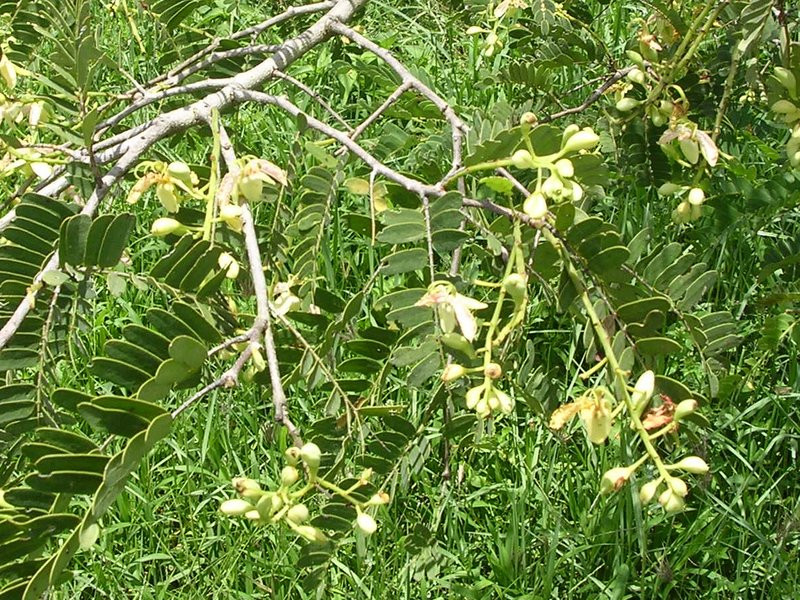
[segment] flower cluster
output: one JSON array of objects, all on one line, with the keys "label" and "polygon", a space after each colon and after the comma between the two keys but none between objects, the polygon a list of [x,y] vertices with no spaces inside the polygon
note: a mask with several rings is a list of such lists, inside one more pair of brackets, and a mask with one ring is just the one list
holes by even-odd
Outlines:
[{"label": "flower cluster", "polygon": [[772,112],[776,114],[781,121],[792,127],[792,133],[786,145],[786,151],[791,167],[800,169],[800,107],[798,101],[799,90],[796,75],[791,71],[781,66],[774,69],[773,77],[788,98],[784,97],[774,102],[771,107]]},{"label": "flower cluster", "polygon": [[[380,491],[365,502],[358,502],[351,495],[357,488],[367,484],[372,474],[370,469],[365,470],[354,486],[344,491],[319,475],[322,453],[315,443],[307,443],[300,448],[292,447],[285,452],[286,464],[281,471],[279,487],[275,490],[263,490],[257,482],[248,478],[235,478],[232,483],[239,497],[223,501],[220,506],[220,512],[228,516],[242,516],[256,524],[263,525],[283,523],[301,538],[313,543],[325,543],[328,538],[322,530],[313,524],[308,506],[303,502],[304,497],[319,487],[332,492],[351,502],[356,510],[355,527],[365,535],[370,535],[377,530],[377,523],[369,511],[370,507],[376,507],[389,503],[388,495]],[[305,473],[305,482],[301,481],[301,473]]]}]

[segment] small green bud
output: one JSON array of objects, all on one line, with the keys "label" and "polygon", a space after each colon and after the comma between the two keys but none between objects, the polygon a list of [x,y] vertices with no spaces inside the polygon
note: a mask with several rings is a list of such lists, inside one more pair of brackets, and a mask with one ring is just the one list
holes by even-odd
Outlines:
[{"label": "small green bud", "polygon": [[178,221],[174,219],[166,217],[155,219],[151,227],[151,233],[159,238],[170,234],[179,234],[184,233],[189,230]]},{"label": "small green bud", "polygon": [[589,150],[593,148],[599,143],[600,139],[598,135],[590,128],[584,128],[573,135],[567,140],[562,149],[564,153],[577,152],[583,150]]},{"label": "small green bud", "polygon": [[300,525],[296,527],[297,533],[310,542],[317,543],[323,543],[327,541],[327,537],[318,529],[316,527],[305,525]]},{"label": "small green bud", "polygon": [[230,279],[235,279],[239,276],[240,268],[238,263],[228,252],[224,252],[218,256],[218,266],[222,269],[226,270],[226,277]]},{"label": "small green bud", "polygon": [[287,466],[282,469],[281,474],[281,484],[286,487],[290,487],[299,480],[299,476],[298,470],[292,466]]},{"label": "small green bud", "polygon": [[695,412],[698,407],[697,401],[693,399],[689,399],[681,401],[676,407],[674,414],[674,419],[678,421]]},{"label": "small green bud", "polygon": [[494,380],[499,379],[502,375],[502,369],[500,365],[493,362],[489,362],[484,368],[484,375],[489,378]]},{"label": "small green bud", "polygon": [[319,467],[321,459],[321,452],[319,447],[313,443],[306,443],[300,450],[300,455],[302,459],[308,467],[311,472],[315,473]]},{"label": "small green bud", "polygon": [[[556,175],[551,175],[543,182],[541,192],[546,198],[560,198],[564,189],[564,184]],[[537,192],[534,192],[533,196]]]},{"label": "small green bud", "polygon": [[685,502],[682,497],[676,494],[669,488],[660,494],[658,501],[667,513],[676,513],[682,511],[685,507]]},{"label": "small green bud", "polygon": [[620,112],[629,112],[633,110],[639,106],[640,102],[634,99],[626,97],[623,97],[616,103],[615,108]]},{"label": "small green bud", "polygon": [[677,463],[671,466],[671,468],[682,470],[695,474],[706,474],[709,470],[709,466],[703,459],[697,456],[690,456],[683,459]]},{"label": "small green bud", "polygon": [[626,53],[627,57],[636,65],[641,69],[645,68],[644,59],[641,54],[633,50],[627,50]]},{"label": "small green bud", "polygon": [[230,499],[221,503],[219,511],[228,516],[241,516],[253,509],[253,505],[245,500],[241,499]]},{"label": "small green bud", "polygon": [[190,168],[186,163],[180,161],[176,161],[169,164],[167,168],[167,174],[171,177],[179,181],[190,188],[193,187],[192,177],[191,176],[192,172]]},{"label": "small green bud", "polygon": [[272,492],[267,492],[256,502],[256,509],[261,516],[261,518],[266,520],[280,508],[273,509],[273,501],[277,498],[278,502],[283,502]]},{"label": "small green bud", "polygon": [[525,297],[527,290],[527,281],[526,277],[518,273],[513,273],[504,278],[502,285],[506,292],[511,296],[515,303],[519,304]]},{"label": "small green bud", "polygon": [[255,175],[243,175],[238,182],[238,189],[241,194],[247,201],[251,203],[259,201],[261,199],[263,190],[263,180],[259,177]]},{"label": "small green bud", "polygon": [[373,534],[377,529],[377,524],[374,518],[368,514],[361,512],[357,517],[356,523],[359,530],[364,534],[368,536]]},{"label": "small green bud", "polygon": [[641,375],[634,386],[634,390],[631,395],[631,400],[634,408],[634,412],[638,417],[642,414],[654,392],[655,376],[652,370],[648,370]]},{"label": "small green bud", "polygon": [[671,490],[676,494],[682,498],[688,494],[688,488],[685,482],[681,479],[673,477],[674,478],[669,479],[668,484]]},{"label": "small green bud", "polygon": [[646,81],[646,76],[644,72],[639,68],[635,68],[628,72],[626,77],[630,82],[639,84],[644,85]]},{"label": "small green bud", "polygon": [[687,160],[692,164],[696,164],[699,159],[699,147],[697,142],[692,139],[684,139],[679,142],[680,149]]},{"label": "small green bud", "polygon": [[535,126],[538,122],[538,118],[533,112],[527,111],[521,115],[520,120],[520,124],[524,126]]},{"label": "small green bud", "polygon": [[700,188],[695,187],[690,190],[688,196],[688,202],[693,206],[697,206],[702,205],[705,200],[705,196],[704,191]]},{"label": "small green bud", "polygon": [[456,380],[464,376],[467,372],[465,368],[461,365],[454,363],[452,363],[446,366],[441,377],[443,382],[451,382]]},{"label": "small green bud", "polygon": [[559,176],[563,179],[568,179],[574,177],[574,166],[571,160],[564,158],[559,160],[555,164],[555,169]]},{"label": "small green bud", "polygon": [[528,217],[538,220],[545,218],[548,213],[548,206],[544,195],[539,192],[534,192],[526,199],[523,205],[523,210]]},{"label": "small green bud", "polygon": [[520,169],[531,169],[535,168],[535,164],[532,156],[529,151],[524,149],[520,149],[513,154],[511,158],[512,164],[516,167]]},{"label": "small green bud", "polygon": [[673,212],[673,219],[677,224],[681,224],[689,222],[691,215],[691,207],[688,202],[682,201]]},{"label": "small green bud", "polygon": [[506,393],[500,390],[495,389],[495,397],[498,402],[498,407],[501,413],[507,415],[511,414],[514,410],[515,404],[514,400]]},{"label": "small green bud", "polygon": [[309,519],[309,510],[304,504],[300,503],[293,506],[287,511],[286,515],[288,519],[297,524],[303,523]]},{"label": "small green bud", "polygon": [[676,193],[682,189],[682,186],[671,182],[666,182],[659,187],[657,192],[659,196],[670,196]]},{"label": "small green bud", "polygon": [[600,488],[600,493],[605,494],[619,490],[628,480],[632,473],[630,467],[617,467],[609,470],[604,473],[601,479]]},{"label": "small green bud", "polygon": [[575,124],[569,124],[565,129],[562,135],[562,139],[561,144],[562,147],[566,144],[567,140],[575,134],[580,131],[580,127]]},{"label": "small green bud", "polygon": [[656,493],[661,482],[660,478],[646,483],[641,487],[639,495],[640,500],[643,504],[647,504],[652,500]]},{"label": "small green bud", "polygon": [[232,480],[233,488],[243,497],[252,500],[258,500],[264,493],[257,482],[251,479],[243,477],[237,477]]}]

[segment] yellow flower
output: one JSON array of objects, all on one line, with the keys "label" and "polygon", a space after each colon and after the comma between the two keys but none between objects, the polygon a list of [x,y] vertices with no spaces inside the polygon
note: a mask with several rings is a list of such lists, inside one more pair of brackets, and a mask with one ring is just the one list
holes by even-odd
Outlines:
[{"label": "yellow flower", "polygon": [[439,315],[441,327],[445,333],[453,332],[456,322],[466,340],[473,341],[477,334],[478,328],[477,320],[471,312],[487,308],[486,304],[456,292],[453,286],[449,284],[435,283],[430,287],[428,292],[417,302],[415,306],[436,307]]}]

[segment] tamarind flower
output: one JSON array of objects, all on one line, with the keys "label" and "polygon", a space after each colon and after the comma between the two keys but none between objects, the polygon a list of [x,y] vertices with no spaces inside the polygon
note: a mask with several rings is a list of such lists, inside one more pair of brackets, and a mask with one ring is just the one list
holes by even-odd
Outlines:
[{"label": "tamarind flower", "polygon": [[11,62],[5,54],[1,54],[0,57],[0,74],[9,89],[13,89],[16,85],[17,81],[17,74],[15,65]]},{"label": "tamarind flower", "polygon": [[442,329],[446,333],[452,332],[457,324],[465,338],[469,341],[473,341],[477,333],[478,327],[477,320],[471,311],[485,309],[489,305],[456,292],[452,285],[439,283],[431,286],[428,291],[414,306],[436,307]]},{"label": "tamarind flower", "polygon": [[613,423],[611,402],[609,400],[611,394],[606,388],[598,387],[581,396],[573,402],[562,405],[551,414],[549,428],[556,430],[560,429],[575,416],[579,414],[591,442],[598,445],[605,442],[610,432]]}]

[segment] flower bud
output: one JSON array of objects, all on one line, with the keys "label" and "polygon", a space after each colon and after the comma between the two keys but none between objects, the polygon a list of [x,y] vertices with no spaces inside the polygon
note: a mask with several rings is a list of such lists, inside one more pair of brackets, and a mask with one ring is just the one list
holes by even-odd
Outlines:
[{"label": "flower bud", "polygon": [[604,473],[601,479],[600,488],[600,493],[605,494],[618,490],[628,481],[632,473],[630,467],[617,467],[609,470]]},{"label": "flower bud", "polygon": [[299,480],[299,476],[298,470],[292,466],[287,466],[282,469],[281,474],[281,484],[286,487],[290,487]]},{"label": "flower bud", "polygon": [[797,82],[793,73],[784,67],[776,67],[774,70],[774,76],[783,87],[789,92],[792,97],[795,97],[797,93]]},{"label": "flower bud", "polygon": [[297,524],[303,523],[309,519],[309,510],[304,504],[300,503],[293,506],[287,511],[286,516],[289,520]]},{"label": "flower bud", "polygon": [[583,189],[578,183],[573,181],[571,184],[571,194],[573,202],[580,202],[584,195]]},{"label": "flower bud", "polygon": [[590,128],[584,128],[567,139],[563,146],[562,150],[564,153],[577,152],[583,150],[589,150],[595,147],[599,143],[600,137]]},{"label": "flower bud", "polygon": [[174,184],[167,182],[159,182],[156,187],[156,194],[163,207],[169,212],[173,213],[178,211],[179,206]]},{"label": "flower bud", "polygon": [[686,484],[682,479],[673,477],[674,478],[669,479],[668,484],[669,488],[676,494],[682,498],[688,494],[688,488]]},{"label": "flower bud", "polygon": [[772,105],[771,110],[776,113],[781,114],[789,114],[793,113],[798,110],[797,106],[790,101],[783,99],[777,101]]},{"label": "flower bud", "polygon": [[273,502],[275,499],[282,504],[282,502],[278,496],[272,492],[266,492],[261,496],[256,503],[256,509],[259,513],[262,519],[269,519],[280,507],[273,509]]},{"label": "flower bud", "polygon": [[506,393],[500,390],[495,390],[495,394],[498,401],[500,412],[506,415],[510,415],[514,411],[515,403],[513,399]]},{"label": "flower bud", "polygon": [[476,409],[478,403],[484,395],[484,385],[482,384],[472,388],[466,393],[466,405],[469,410]]},{"label": "flower bud", "polygon": [[294,446],[292,446],[286,449],[284,454],[289,465],[293,466],[297,465],[300,459],[300,449]]},{"label": "flower bud", "polygon": [[520,149],[513,154],[511,158],[512,164],[516,167],[520,169],[531,169],[535,168],[535,164],[531,155],[529,151],[524,149]]},{"label": "flower bud", "polygon": [[646,407],[654,391],[655,377],[652,370],[648,370],[640,376],[635,385],[634,390],[631,395],[631,401],[633,405],[635,415],[640,416]]},{"label": "flower bud", "polygon": [[704,191],[700,188],[695,187],[690,190],[688,196],[688,202],[693,206],[698,206],[702,204],[705,200],[705,196]]},{"label": "flower bud", "polygon": [[16,86],[17,80],[17,76],[16,69],[13,63],[3,54],[0,58],[0,75],[4,80],[8,88],[12,89]]},{"label": "flower bud", "polygon": [[627,97],[623,97],[616,103],[615,108],[620,112],[628,112],[633,110],[639,106],[640,102],[632,98]]},{"label": "flower bud", "polygon": [[640,500],[642,504],[646,504],[650,502],[654,497],[661,482],[661,479],[657,479],[646,483],[641,487],[639,495]]},{"label": "flower bud", "polygon": [[697,401],[692,399],[687,399],[689,400],[684,400],[677,404],[674,414],[674,420],[678,421],[695,412],[698,407]]},{"label": "flower bud", "polygon": [[709,470],[709,466],[703,459],[697,456],[690,456],[683,459],[677,463],[671,466],[671,468],[682,470],[695,474],[706,474]]},{"label": "flower bud", "polygon": [[627,75],[627,79],[633,83],[644,85],[646,80],[646,75],[640,68],[634,68],[629,71]]},{"label": "flower bud", "polygon": [[660,494],[658,501],[667,513],[677,513],[684,509],[685,505],[685,502],[682,497],[676,494],[669,488]]},{"label": "flower bud", "polygon": [[388,504],[390,500],[390,498],[388,494],[384,492],[378,492],[369,499],[366,504],[368,506],[378,506]]},{"label": "flower bud", "polygon": [[319,447],[313,443],[306,443],[300,450],[300,456],[312,473],[315,473],[319,467],[321,459],[321,452]]},{"label": "flower bud", "polygon": [[42,115],[44,106],[43,102],[34,102],[29,105],[28,120],[29,125],[33,128],[37,127],[41,119]]},{"label": "flower bud", "polygon": [[220,268],[226,270],[226,277],[230,279],[235,279],[238,277],[240,269],[238,262],[227,252],[224,252],[218,256],[218,264]]},{"label": "flower bud", "polygon": [[155,219],[151,227],[151,233],[159,238],[170,234],[182,234],[189,230],[178,221],[174,219],[166,217]]},{"label": "flower bud", "polygon": [[484,369],[484,375],[491,379],[499,379],[502,375],[502,369],[500,365],[496,363],[492,362],[486,365]]},{"label": "flower bud", "polygon": [[219,511],[228,516],[241,516],[253,509],[253,505],[245,500],[241,499],[230,499],[221,503]]},{"label": "flower bud", "polygon": [[446,366],[441,377],[442,381],[447,382],[455,381],[465,375],[467,371],[464,366],[454,363],[452,363]]},{"label": "flower bud", "polygon": [[523,210],[530,218],[538,220],[545,218],[548,212],[548,206],[544,195],[539,192],[534,192],[524,201]]},{"label": "flower bud", "polygon": [[373,517],[366,513],[361,512],[357,517],[356,523],[359,530],[364,534],[368,536],[373,534],[377,529],[377,524]]},{"label": "flower bud", "polygon": [[526,277],[518,273],[512,273],[505,277],[502,283],[503,288],[511,297],[518,305],[525,297],[527,290],[527,281]]},{"label": "flower bud", "polygon": [[644,59],[641,54],[633,50],[627,50],[626,53],[627,57],[636,65],[640,68],[644,68]]},{"label": "flower bud", "polygon": [[571,160],[564,158],[557,161],[554,166],[557,173],[560,178],[564,179],[568,179],[574,177],[574,166]]},{"label": "flower bud", "polygon": [[247,499],[256,500],[260,498],[264,493],[257,482],[251,479],[243,477],[237,477],[232,480],[233,487],[240,495]]},{"label": "flower bud", "polygon": [[659,187],[657,192],[659,196],[670,196],[681,190],[683,186],[670,182],[666,182]]},{"label": "flower bud", "polygon": [[520,120],[520,124],[524,126],[535,126],[538,122],[538,118],[533,112],[527,111],[521,115]]},{"label": "flower bud", "polygon": [[678,224],[686,223],[690,221],[691,215],[691,206],[687,201],[682,201],[673,212],[673,220]]},{"label": "flower bud", "polygon": [[[542,193],[545,197],[552,198],[561,198],[564,188],[564,184],[556,175],[552,175],[546,178],[542,186]],[[525,210],[524,205],[522,210]]]},{"label": "flower bud", "polygon": [[328,538],[318,529],[316,527],[304,525],[300,525],[296,527],[297,533],[310,542],[317,543],[324,543]]},{"label": "flower bud", "polygon": [[475,407],[475,411],[477,415],[481,418],[488,418],[491,413],[491,408],[489,405],[487,397],[484,394],[477,403]]},{"label": "flower bud", "polygon": [[185,163],[181,161],[174,161],[167,166],[167,174],[171,177],[181,182],[189,188],[193,187],[193,184],[191,176],[192,172],[189,166]]}]

